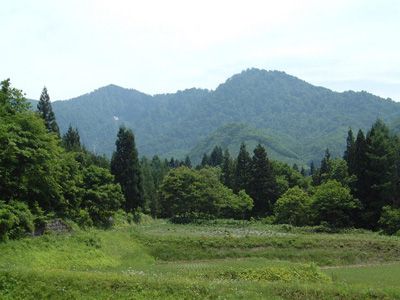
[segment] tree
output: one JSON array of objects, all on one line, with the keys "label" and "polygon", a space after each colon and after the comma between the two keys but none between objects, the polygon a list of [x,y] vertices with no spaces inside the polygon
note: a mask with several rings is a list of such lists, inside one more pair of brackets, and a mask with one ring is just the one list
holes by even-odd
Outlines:
[{"label": "tree", "polygon": [[310,224],[310,215],[311,199],[309,195],[301,189],[295,185],[295,187],[288,189],[277,201],[274,206],[274,212],[276,219],[276,223],[290,224],[296,226],[302,226]]},{"label": "tree", "polygon": [[105,227],[112,225],[111,218],[116,210],[117,211],[123,201],[123,196],[120,185],[114,183],[114,178],[108,170],[93,165],[83,171],[83,198],[81,207],[86,210],[87,210],[94,224],[98,226]]},{"label": "tree", "polygon": [[249,190],[249,185],[251,178],[251,159],[249,154],[244,143],[242,143],[236,160],[234,184],[234,190],[235,192],[239,192],[241,190],[245,190],[247,193]]},{"label": "tree", "polygon": [[380,226],[386,234],[388,234],[392,235],[393,234],[400,233],[400,209],[396,208],[393,208],[389,206],[384,206],[382,209],[381,218],[380,216],[379,224]]},{"label": "tree", "polygon": [[204,152],[201,162],[201,167],[207,167],[205,166],[210,165],[210,160],[209,156],[205,153]]},{"label": "tree", "polygon": [[189,221],[200,217],[240,217],[252,207],[252,200],[243,190],[236,195],[219,181],[220,171],[218,168],[205,168],[198,170],[193,170],[186,167],[181,167],[176,169],[171,170],[164,179],[160,188],[161,194],[161,209],[163,217],[173,218],[180,217],[189,218]]},{"label": "tree", "polygon": [[314,162],[312,161],[311,160],[310,167],[310,174],[309,172],[310,176],[312,176],[314,175],[315,169]]},{"label": "tree", "polygon": [[343,187],[338,181],[330,180],[315,188],[315,192],[312,198],[312,209],[314,217],[314,222],[318,225],[326,223],[332,227],[339,228],[348,227],[354,225],[352,218],[354,211],[358,209],[360,205],[359,201],[353,198],[348,187]]},{"label": "tree", "polygon": [[133,134],[132,130],[120,127],[117,137],[116,144],[116,150],[113,154],[111,162],[111,172],[115,177],[115,181],[120,184],[125,198],[125,202],[124,204],[126,212],[131,212],[137,208],[144,206],[144,197],[142,180],[141,169],[139,164],[138,153],[135,144],[134,134]]},{"label": "tree", "polygon": [[266,151],[264,147],[259,144],[254,150],[254,154],[251,163],[251,174],[248,193],[252,198],[254,202],[253,214],[261,216],[272,213],[272,208],[277,198],[278,194],[278,190],[276,180],[274,175],[272,166],[269,160],[268,160]]},{"label": "tree", "polygon": [[355,164],[355,157],[356,149],[354,136],[352,131],[350,127],[346,141],[346,149],[344,153],[343,158],[346,162],[348,166],[350,174],[352,174],[354,170]]},{"label": "tree", "polygon": [[50,98],[48,94],[47,89],[48,88],[44,87],[41,94],[40,99],[37,105],[37,109],[40,116],[41,116],[45,123],[46,129],[47,127],[48,132],[53,132],[58,136],[60,136],[60,133],[58,125],[56,121],[55,115],[52,109]]},{"label": "tree", "polygon": [[26,236],[33,233],[34,227],[34,217],[25,203],[17,201],[13,201],[7,204],[3,201],[0,200],[0,241],[4,241],[10,239],[14,239]]},{"label": "tree", "polygon": [[72,126],[70,125],[67,131],[63,136],[62,139],[62,143],[64,147],[67,151],[77,151],[81,150],[81,146],[79,133],[77,128],[72,128]]},{"label": "tree", "polygon": [[0,83],[1,87],[0,94],[0,116],[2,117],[8,115],[13,115],[22,112],[26,112],[30,106],[23,95],[22,91],[18,89],[11,87],[10,79],[6,79]]},{"label": "tree", "polygon": [[183,164],[187,167],[190,168],[192,167],[192,164],[189,156],[186,156]]},{"label": "tree", "polygon": [[331,157],[329,149],[327,148],[325,152],[325,156],[324,157],[321,161],[320,172],[320,180],[321,182],[325,174],[329,174],[330,168],[330,157]]},{"label": "tree", "polygon": [[394,203],[397,196],[395,184],[397,184],[396,173],[396,150],[395,139],[391,136],[388,128],[381,120],[377,120],[367,134],[366,143],[366,154],[365,183],[365,198],[363,199],[364,208],[365,224],[370,226],[375,227],[380,217],[380,213],[383,206],[390,205]]},{"label": "tree", "polygon": [[[156,193],[157,195],[157,192],[155,186],[155,181],[153,177],[152,167],[150,162],[149,161],[146,157],[142,157],[140,161],[141,171],[143,184],[144,196],[144,205],[145,211],[151,210],[151,206],[152,207],[154,207],[154,198],[157,198]],[[154,208],[153,208],[153,212],[154,212]],[[154,214],[152,215],[155,216]]]},{"label": "tree", "polygon": [[234,163],[231,157],[228,149],[227,148],[224,152],[223,160],[222,165],[222,169],[221,180],[223,184],[229,188],[233,189],[234,187]]},{"label": "tree", "polygon": [[[361,201],[362,207],[361,214],[365,206],[365,200],[368,194],[369,188],[366,176],[366,168],[368,163],[366,154],[367,148],[366,140],[364,134],[362,130],[359,130],[356,139],[355,143],[354,158],[354,164],[352,168],[353,169],[349,169],[349,173],[356,176],[356,180],[354,184],[352,189],[352,193],[355,197]],[[361,226],[366,226],[365,221],[361,220],[361,216],[358,216],[358,224],[363,225]]]},{"label": "tree", "polygon": [[6,201],[13,199],[17,199],[27,202],[30,207],[36,202],[47,212],[55,210],[59,204],[62,193],[59,180],[60,172],[60,164],[62,149],[59,145],[55,136],[49,134],[44,126],[43,121],[36,115],[29,111],[24,112],[19,112],[14,115],[3,116],[0,126],[0,196]]},{"label": "tree", "polygon": [[217,146],[215,146],[209,158],[209,165],[215,167],[215,166],[219,166],[222,164],[223,160],[223,152],[221,147]]}]

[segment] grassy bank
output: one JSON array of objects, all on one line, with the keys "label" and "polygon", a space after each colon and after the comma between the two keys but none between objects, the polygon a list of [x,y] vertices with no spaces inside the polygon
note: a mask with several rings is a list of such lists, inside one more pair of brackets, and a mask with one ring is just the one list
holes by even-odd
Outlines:
[{"label": "grassy bank", "polygon": [[[145,225],[129,225],[106,231],[98,230],[81,231],[65,235],[48,235],[0,244],[0,299],[153,299],[243,299],[395,299],[400,298],[400,289],[397,282],[400,277],[400,238],[388,237],[369,232],[352,232],[331,234],[310,232],[309,230],[255,223],[225,223],[193,225],[174,225],[161,220]],[[366,266],[352,267],[355,263]]]}]

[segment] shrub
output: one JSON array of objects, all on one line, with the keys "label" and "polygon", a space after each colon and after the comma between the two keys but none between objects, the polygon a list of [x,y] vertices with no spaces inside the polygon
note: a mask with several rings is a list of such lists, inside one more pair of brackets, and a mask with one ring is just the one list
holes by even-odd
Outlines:
[{"label": "shrub", "polygon": [[354,213],[355,210],[359,208],[360,202],[352,197],[349,188],[343,186],[338,182],[334,180],[330,180],[317,187],[312,198],[312,209],[316,225],[323,225],[325,224],[331,227],[338,228],[349,227],[353,225],[351,217]]},{"label": "shrub", "polygon": [[140,210],[142,209],[136,209],[133,213],[131,217],[132,220],[131,221],[135,222],[137,224],[148,224],[152,222],[153,220],[151,216],[147,215]]},{"label": "shrub", "polygon": [[0,200],[0,240],[16,239],[32,233],[34,229],[34,218],[27,205],[24,203],[17,201],[13,201],[8,204]]},{"label": "shrub", "polygon": [[392,234],[396,234],[400,229],[400,209],[393,208],[389,206],[384,206],[382,209],[381,218],[380,216],[379,224],[382,229],[384,233],[392,235]]},{"label": "shrub", "polygon": [[198,219],[198,216],[229,217],[243,217],[245,213],[253,207],[253,201],[244,191],[240,191],[237,195],[231,190],[223,185],[219,179],[219,169],[213,168],[204,168],[200,170],[193,170],[186,167],[182,167],[171,170],[164,179],[160,189],[161,193],[160,206],[164,217],[173,218],[182,222],[189,222],[190,219]]},{"label": "shrub", "polygon": [[79,213],[76,219],[76,223],[81,227],[83,228],[87,228],[93,226],[93,222],[90,215],[88,211],[84,209],[80,209],[79,212]]},{"label": "shrub", "polygon": [[283,223],[292,225],[297,226],[301,226],[309,224],[310,220],[309,219],[310,211],[311,199],[308,194],[298,187],[297,186],[287,190],[277,201],[274,207],[274,211],[277,223]]}]

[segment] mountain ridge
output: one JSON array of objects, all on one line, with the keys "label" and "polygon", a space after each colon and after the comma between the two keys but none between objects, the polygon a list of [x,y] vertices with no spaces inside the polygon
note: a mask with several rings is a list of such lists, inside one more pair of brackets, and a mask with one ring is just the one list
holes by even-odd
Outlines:
[{"label": "mountain ridge", "polygon": [[181,158],[188,154],[199,143],[227,124],[242,124],[261,131],[267,131],[274,136],[284,136],[282,145],[299,157],[298,162],[303,164],[320,158],[325,148],[329,147],[334,155],[340,155],[343,148],[346,134],[349,127],[356,131],[360,128],[366,130],[378,117],[390,123],[400,115],[400,103],[364,92],[347,91],[339,93],[323,87],[319,87],[281,71],[269,71],[252,68],[232,76],[212,90],[193,88],[165,94],[149,95],[133,89],[129,89],[114,85],[108,85],[86,94],[67,100],[53,102],[53,108],[63,133],[70,124],[80,130],[82,140],[89,149],[110,155],[113,150],[116,133],[120,124],[134,129],[140,154],[150,156],[156,154],[165,157],[173,156]]}]

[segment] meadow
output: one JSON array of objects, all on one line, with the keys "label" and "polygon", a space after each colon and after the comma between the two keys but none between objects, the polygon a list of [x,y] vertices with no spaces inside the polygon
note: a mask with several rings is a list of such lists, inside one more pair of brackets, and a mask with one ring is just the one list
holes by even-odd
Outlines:
[{"label": "meadow", "polygon": [[85,231],[77,229],[66,235],[47,234],[41,237],[29,238],[0,244],[0,299],[249,299],[400,299],[400,238],[361,230],[349,230],[336,233],[327,233],[317,227],[298,228],[285,225],[269,225],[259,222],[225,221],[211,221],[200,224],[176,225],[162,219],[136,224],[121,224],[110,230],[89,229]]}]

